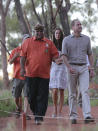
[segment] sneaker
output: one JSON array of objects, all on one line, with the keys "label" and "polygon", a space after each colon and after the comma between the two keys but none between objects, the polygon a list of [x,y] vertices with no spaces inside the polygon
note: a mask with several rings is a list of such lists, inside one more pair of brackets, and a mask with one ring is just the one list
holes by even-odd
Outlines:
[{"label": "sneaker", "polygon": [[26,115],[26,120],[31,120],[31,117],[28,115]]},{"label": "sneaker", "polygon": [[87,124],[91,122],[94,122],[95,121],[94,118],[90,117],[86,117],[84,121],[86,125]]},{"label": "sneaker", "polygon": [[56,114],[52,114],[52,118],[56,118],[58,116]]},{"label": "sneaker", "polygon": [[42,124],[42,120],[35,120],[36,125],[41,125]]},{"label": "sneaker", "polygon": [[71,124],[77,124],[77,120],[76,119],[72,119],[71,122]]}]

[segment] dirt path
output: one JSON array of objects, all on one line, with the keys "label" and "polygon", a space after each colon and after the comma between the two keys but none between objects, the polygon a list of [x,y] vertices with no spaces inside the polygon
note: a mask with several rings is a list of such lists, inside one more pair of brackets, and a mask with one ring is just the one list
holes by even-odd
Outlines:
[{"label": "dirt path", "polygon": [[[33,117],[32,115],[32,120],[25,121],[27,122],[27,131],[91,131],[95,130],[93,131],[98,131],[98,106],[96,107],[92,107],[92,116],[97,120],[93,123],[89,124],[84,124],[82,113],[81,109],[79,108],[78,110],[79,116],[78,120],[79,119],[77,124],[73,125],[70,122],[68,114],[69,110],[67,106],[64,106],[63,109],[63,113],[62,111],[63,117],[64,118],[55,119],[51,118],[53,107],[51,106],[49,106],[47,111],[46,116],[42,125],[36,125],[34,121]],[[22,117],[21,117],[18,119],[16,119],[13,115],[12,117],[0,118],[0,131],[22,131]]]}]

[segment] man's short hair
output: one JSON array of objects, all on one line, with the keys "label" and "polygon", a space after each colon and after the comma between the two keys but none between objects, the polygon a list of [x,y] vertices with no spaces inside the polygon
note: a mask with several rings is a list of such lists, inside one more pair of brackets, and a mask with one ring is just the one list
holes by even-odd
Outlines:
[{"label": "man's short hair", "polygon": [[43,31],[44,30],[44,26],[41,24],[36,24],[34,28],[34,30],[39,31]]},{"label": "man's short hair", "polygon": [[72,20],[71,24],[71,28],[74,26],[76,21],[80,21],[77,19],[73,19],[75,20]]}]

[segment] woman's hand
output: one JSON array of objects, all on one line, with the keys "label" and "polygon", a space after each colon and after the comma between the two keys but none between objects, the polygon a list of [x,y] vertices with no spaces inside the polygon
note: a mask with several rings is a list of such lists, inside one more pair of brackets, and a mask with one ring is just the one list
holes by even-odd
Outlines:
[{"label": "woman's hand", "polygon": [[55,58],[55,63],[59,65],[63,63],[63,59],[60,57],[56,59]]}]

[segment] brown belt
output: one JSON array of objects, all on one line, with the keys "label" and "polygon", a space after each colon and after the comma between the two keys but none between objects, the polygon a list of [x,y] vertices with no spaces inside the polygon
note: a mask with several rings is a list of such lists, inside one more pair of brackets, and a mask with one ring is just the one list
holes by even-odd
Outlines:
[{"label": "brown belt", "polygon": [[86,63],[69,63],[72,65],[76,65],[81,66],[86,65]]}]

